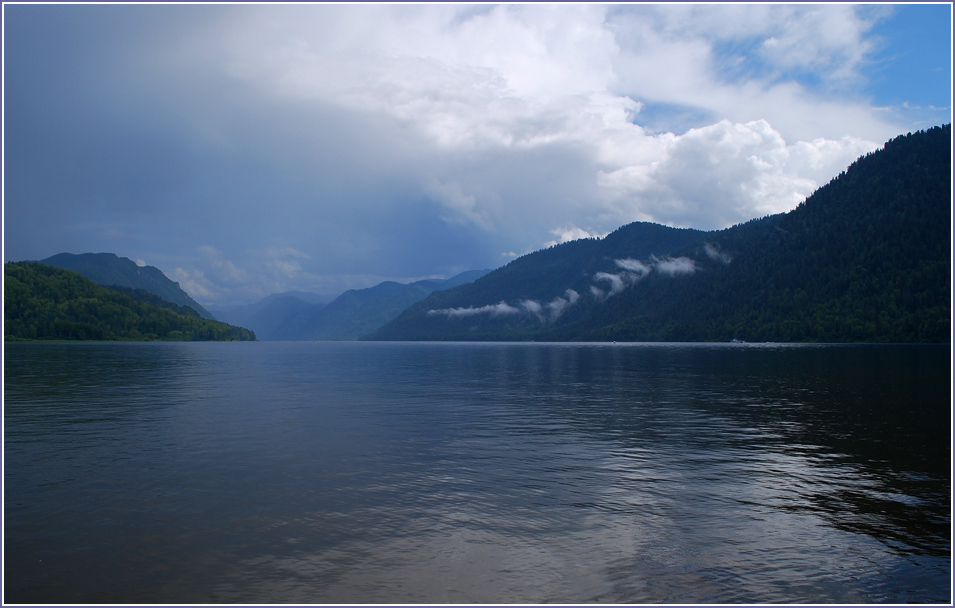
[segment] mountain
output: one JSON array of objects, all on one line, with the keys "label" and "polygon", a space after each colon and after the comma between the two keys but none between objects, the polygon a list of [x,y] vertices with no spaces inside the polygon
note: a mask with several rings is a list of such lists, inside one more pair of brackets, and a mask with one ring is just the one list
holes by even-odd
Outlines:
[{"label": "mountain", "polygon": [[286,299],[295,299],[303,304],[316,305],[324,305],[334,300],[337,295],[322,295],[310,292],[291,291],[280,293],[274,293],[252,304],[222,306],[212,305],[205,307],[218,319],[236,325],[246,326],[245,321],[255,315],[271,306],[274,302]]},{"label": "mountain", "polygon": [[431,279],[408,284],[385,282],[367,289],[351,290],[335,297],[303,292],[289,292],[273,294],[253,304],[245,306],[213,309],[217,317],[227,322],[252,329],[260,340],[352,340],[377,329],[392,319],[410,305],[437,290],[459,286],[486,274],[488,270],[467,271],[446,280]]},{"label": "mountain", "polygon": [[465,272],[445,280],[424,280],[406,284],[387,281],[370,288],[347,291],[309,317],[302,327],[298,339],[311,340],[354,340],[378,329],[393,319],[410,306],[437,291],[466,284],[488,273],[488,269]]},{"label": "mountain", "polygon": [[637,257],[664,256],[701,239],[707,233],[699,230],[673,228],[645,222],[637,222],[622,227],[602,239],[582,239],[564,243],[521,257],[467,285],[435,293],[406,310],[392,322],[369,335],[369,339],[392,340],[509,340],[532,339],[541,328],[561,316],[588,294],[595,277],[598,283],[613,286],[609,273],[619,269],[614,259],[632,260]]},{"label": "mountain", "polygon": [[204,319],[215,320],[214,316],[196,302],[180,288],[179,284],[168,279],[158,268],[151,266],[139,266],[129,258],[123,258],[111,253],[94,253],[79,254],[61,253],[40,261],[44,264],[80,273],[94,282],[107,287],[118,286],[144,290],[171,302],[192,308]]},{"label": "mountain", "polygon": [[721,231],[685,233],[688,241],[676,246],[652,243],[651,235],[669,235],[672,230],[658,225],[630,224],[601,240],[574,241],[525,256],[467,286],[432,294],[368,337],[383,340],[515,340],[726,341],[941,342],[950,342],[951,252],[951,124],[892,139],[881,149],[864,156],[790,212],[757,219]]},{"label": "mountain", "polygon": [[19,340],[256,340],[253,332],[213,320],[201,319],[193,309],[165,301],[143,290],[115,290],[101,286],[78,273],[35,262],[20,262],[4,264],[4,340]]},{"label": "mountain", "polygon": [[216,309],[216,316],[227,322],[253,329],[260,340],[294,340],[299,338],[305,323],[325,305],[321,296],[299,292],[287,292],[271,295],[251,305],[226,309]]}]

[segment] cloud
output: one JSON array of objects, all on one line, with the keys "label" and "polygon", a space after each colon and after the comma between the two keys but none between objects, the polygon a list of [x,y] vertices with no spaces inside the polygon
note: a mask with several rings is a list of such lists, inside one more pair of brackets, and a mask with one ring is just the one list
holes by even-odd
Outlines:
[{"label": "cloud", "polygon": [[560,244],[576,240],[593,238],[596,239],[601,239],[607,236],[608,232],[588,231],[572,225],[568,227],[561,227],[553,229],[550,232],[559,238],[555,240],[549,241],[544,244],[542,248],[548,248]]},{"label": "cloud", "polygon": [[821,184],[816,181],[831,178],[830,172],[837,166],[845,167],[862,155],[876,148],[876,143],[847,136],[838,141],[823,139],[789,145],[766,121],[760,120],[745,124],[734,124],[727,121],[689,131],[681,136],[661,137],[657,160],[649,165],[632,165],[601,173],[599,183],[621,201],[619,206],[630,205],[633,212],[666,224],[706,229],[718,229],[756,217],[792,210]]},{"label": "cloud", "polygon": [[[852,78],[870,45],[863,37],[871,22],[852,7],[644,7],[631,11],[592,6],[503,5],[475,14],[453,6],[423,10],[408,7],[308,10],[296,6],[270,16],[284,24],[282,43],[260,29],[261,9],[244,15],[256,25],[238,23],[242,44],[225,45],[231,75],[284,99],[317,100],[394,118],[446,154],[483,155],[498,150],[525,151],[542,147],[577,148],[594,165],[588,201],[567,201],[553,210],[572,220],[585,203],[591,218],[601,218],[609,225],[585,232],[571,225],[542,246],[602,233],[634,218],[708,229],[724,227],[759,215],[789,210],[856,157],[875,148],[874,139],[846,136],[845,125],[867,120],[888,136],[895,133],[875,112],[851,103],[832,104],[799,79],[793,70],[816,70],[833,80]],[[428,180],[424,190],[454,214],[443,217],[498,229],[506,222],[496,201],[510,198],[506,187],[478,192],[451,176]],[[683,134],[649,134],[640,127],[640,113],[648,102],[678,103],[730,118]],[[719,44],[747,40],[761,68],[728,75],[719,71],[727,56]],[[790,129],[792,112],[813,119],[801,123],[815,128]],[[786,125],[790,142],[770,121]]]},{"label": "cloud", "polygon": [[608,298],[621,292],[626,288],[635,284],[649,274],[653,267],[634,259],[626,258],[614,260],[615,264],[625,271],[620,273],[597,272],[594,276],[594,281],[609,283],[610,287],[609,293],[593,285],[590,288],[592,294],[599,299]]},{"label": "cloud", "polygon": [[606,282],[610,284],[610,290],[607,297],[615,295],[623,290],[625,286],[623,275],[603,272],[596,272],[593,280]]},{"label": "cloud", "polygon": [[246,283],[250,277],[245,270],[239,268],[230,260],[225,258],[222,253],[215,247],[211,245],[204,245],[197,248],[198,252],[203,256],[212,279],[219,283],[227,285],[240,285]]},{"label": "cloud", "polygon": [[720,251],[718,247],[709,243],[704,243],[704,251],[709,258],[715,261],[719,261],[725,264],[729,264],[732,260],[732,256],[730,254]]},{"label": "cloud", "polygon": [[487,314],[491,316],[498,316],[520,314],[522,310],[509,305],[503,301],[494,305],[487,305],[479,307],[461,307],[442,309],[433,309],[428,311],[428,316],[439,315],[445,315],[450,318],[459,317],[468,317],[483,314]]},{"label": "cloud", "polygon": [[556,297],[545,306],[550,310],[550,321],[554,321],[562,315],[567,308],[576,304],[580,297],[579,293],[572,289],[567,289],[565,292],[564,297]]},{"label": "cloud", "polygon": [[[898,113],[882,111],[861,95],[863,67],[873,51],[872,24],[886,16],[879,8],[854,5],[536,5],[325,5],[91,6],[12,5],[5,14],[5,250],[15,259],[38,259],[65,250],[107,250],[181,271],[205,297],[221,300],[260,298],[273,290],[336,291],[387,279],[452,273],[454,269],[495,267],[504,258],[578,238],[599,238],[631,220],[712,229],[791,209],[877,143],[907,130]],[[644,272],[620,266],[622,284]],[[603,277],[593,289],[614,292],[614,280]]]},{"label": "cloud", "polygon": [[538,301],[529,299],[521,300],[517,306],[512,306],[503,301],[495,305],[487,305],[479,307],[461,307],[441,309],[432,309],[427,312],[428,316],[443,315],[451,318],[462,317],[467,317],[479,315],[488,315],[494,317],[522,314],[532,315],[542,322],[552,322],[559,318],[568,307],[576,303],[579,299],[579,294],[572,289],[567,289],[562,297],[558,296],[551,301],[543,305]]},{"label": "cloud", "polygon": [[638,260],[627,258],[625,259],[615,259],[614,261],[617,266],[626,270],[638,276],[643,276],[650,273],[651,268]]},{"label": "cloud", "polygon": [[625,271],[620,273],[597,272],[594,276],[595,281],[607,283],[610,287],[608,292],[594,285],[589,286],[591,293],[599,300],[611,297],[634,285],[654,271],[671,277],[682,274],[690,274],[696,271],[695,263],[692,259],[684,257],[659,259],[651,255],[652,261],[648,264],[629,258],[614,260],[615,264]]},{"label": "cloud", "polygon": [[208,301],[215,298],[218,294],[215,287],[204,275],[201,271],[176,267],[170,274],[170,278],[179,283],[181,289],[195,299]]},{"label": "cloud", "polygon": [[441,216],[446,221],[452,223],[468,222],[485,229],[489,229],[492,227],[486,213],[475,210],[477,202],[475,196],[465,193],[460,184],[456,182],[446,184],[432,178],[424,191],[445,207],[455,213],[449,216]]},{"label": "cloud", "polygon": [[661,273],[671,277],[684,274],[691,274],[696,272],[695,262],[691,259],[686,257],[680,257],[676,258],[668,258],[661,260],[655,260],[653,264],[653,269]]}]

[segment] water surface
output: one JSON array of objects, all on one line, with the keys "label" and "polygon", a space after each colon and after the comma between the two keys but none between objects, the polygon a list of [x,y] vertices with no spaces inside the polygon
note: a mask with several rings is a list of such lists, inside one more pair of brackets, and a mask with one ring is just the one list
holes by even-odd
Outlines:
[{"label": "water surface", "polygon": [[408,343],[266,343],[10,344],[4,345],[4,601],[50,603],[387,603],[581,603],[949,602],[951,598],[950,366],[948,346],[619,345]]}]

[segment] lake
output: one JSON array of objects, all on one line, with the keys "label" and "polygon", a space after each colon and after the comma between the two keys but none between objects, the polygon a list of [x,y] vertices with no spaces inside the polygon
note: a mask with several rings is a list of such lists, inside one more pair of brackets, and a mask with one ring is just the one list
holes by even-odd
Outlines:
[{"label": "lake", "polygon": [[4,345],[4,601],[48,603],[868,603],[951,602],[951,346],[398,343],[12,343]]}]

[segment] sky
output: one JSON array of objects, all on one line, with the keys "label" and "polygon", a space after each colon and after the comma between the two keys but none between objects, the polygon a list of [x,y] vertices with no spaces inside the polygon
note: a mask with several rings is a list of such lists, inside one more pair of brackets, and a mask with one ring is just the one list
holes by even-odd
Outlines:
[{"label": "sky", "polygon": [[285,290],[332,294],[389,280],[406,282],[501,266],[521,255],[573,238],[600,237],[633,220],[712,230],[793,208],[861,156],[901,134],[951,122],[951,5],[779,4],[632,4],[124,5],[3,4],[3,251],[5,261],[38,260],[59,253],[109,252],[157,267],[203,305],[245,304]]}]

